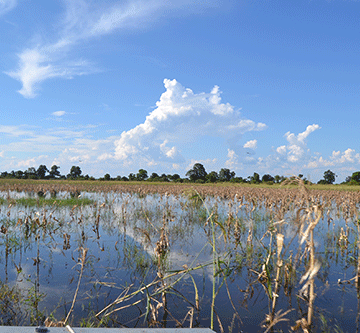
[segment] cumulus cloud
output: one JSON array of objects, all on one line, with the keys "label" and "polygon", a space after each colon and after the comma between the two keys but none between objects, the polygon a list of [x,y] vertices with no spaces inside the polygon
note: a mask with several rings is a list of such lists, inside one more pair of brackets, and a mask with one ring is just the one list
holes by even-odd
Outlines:
[{"label": "cumulus cloud", "polygon": [[353,149],[349,148],[343,152],[339,151],[333,151],[331,156],[327,159],[321,156],[317,157],[313,157],[311,161],[310,161],[307,166],[308,168],[331,167],[329,166],[336,167],[340,167],[347,166],[351,168],[356,164],[360,164],[360,154]]},{"label": "cumulus cloud", "polygon": [[289,143],[285,150],[285,146],[278,147],[277,150],[281,155],[287,152],[287,160],[294,163],[299,161],[304,158],[305,155],[308,151],[306,143],[306,138],[313,132],[321,128],[318,124],[308,125],[305,131],[300,133],[297,135],[288,131],[284,136]]},{"label": "cumulus cloud", "polygon": [[285,155],[286,153],[286,147],[285,145],[281,145],[283,146],[278,146],[280,147],[276,148],[276,152],[281,155]]},{"label": "cumulus cloud", "polygon": [[245,148],[256,149],[257,147],[257,140],[251,140],[247,142],[246,142],[243,147]]},{"label": "cumulus cloud", "polygon": [[145,121],[132,129],[122,133],[120,139],[115,142],[115,159],[129,162],[133,160],[138,162],[140,158],[147,163],[159,162],[184,163],[187,145],[192,145],[199,138],[209,136],[226,139],[230,148],[235,151],[239,147],[238,141],[242,134],[246,132],[265,129],[266,125],[242,118],[239,112],[228,103],[222,103],[219,87],[215,86],[210,93],[194,93],[191,89],[183,87],[180,83],[175,80],[164,79],[164,84],[166,91],[161,95],[160,99],[156,104],[156,108],[146,117]]},{"label": "cumulus cloud", "polygon": [[[45,43],[37,41],[36,45],[27,48],[18,54],[18,64],[17,69],[5,72],[11,77],[21,82],[22,87],[18,92],[26,98],[32,98],[36,96],[42,82],[48,79],[57,77],[70,79],[75,76],[93,73],[99,71],[91,62],[82,59],[74,60],[69,60],[69,53],[78,45],[83,42],[88,41],[100,36],[114,33],[119,31],[144,28],[148,23],[156,20],[164,12],[175,12],[182,9],[188,10],[197,5],[192,1],[176,1],[166,2],[158,0],[140,0],[96,2],[81,0],[64,0],[66,10],[60,23],[54,25],[59,28],[54,36],[46,36],[45,40],[54,41]],[[11,8],[16,4],[16,0],[0,0],[0,13]],[[211,0],[201,6],[210,6],[217,0]]]}]

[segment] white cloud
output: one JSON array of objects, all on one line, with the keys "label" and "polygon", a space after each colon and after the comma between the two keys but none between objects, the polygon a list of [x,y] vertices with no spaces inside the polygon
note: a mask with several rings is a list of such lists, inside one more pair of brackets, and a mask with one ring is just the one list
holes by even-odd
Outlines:
[{"label": "white cloud", "polygon": [[0,16],[8,12],[14,8],[17,4],[17,0],[0,0]]},{"label": "white cloud", "polygon": [[[69,60],[69,53],[79,44],[103,35],[110,34],[122,30],[136,30],[146,27],[148,23],[157,20],[163,12],[176,12],[183,8],[188,11],[197,4],[190,1],[185,1],[186,7],[183,1],[176,1],[166,2],[158,0],[133,0],[117,2],[110,1],[98,3],[84,0],[64,0],[66,10],[62,20],[56,26],[58,30],[56,36],[43,38],[54,42],[42,43],[37,37],[37,44],[24,50],[18,54],[19,61],[17,69],[5,72],[11,77],[21,82],[22,87],[18,92],[28,99],[36,96],[42,82],[48,79],[58,77],[70,79],[75,76],[93,73],[99,71],[92,63],[86,60]],[[4,10],[14,6],[16,1],[0,0],[0,15],[2,6]],[[201,6],[210,6],[217,1],[211,0]]]},{"label": "white cloud", "polygon": [[257,140],[251,140],[247,142],[246,142],[243,147],[245,148],[256,149],[257,147]]},{"label": "white cloud", "polygon": [[20,136],[29,135],[33,135],[33,131],[28,130],[22,128],[26,128],[26,126],[21,126],[23,125],[16,126],[0,125],[0,133],[1,133],[16,137]]},{"label": "white cloud", "polygon": [[[290,143],[289,144],[286,148],[287,148],[288,154],[287,160],[290,162],[294,163],[299,161],[304,158],[305,155],[308,151],[305,139],[309,136],[309,134],[316,130],[321,128],[319,125],[315,124],[312,125],[309,125],[304,132],[300,133],[297,136],[293,133],[287,132],[285,135],[286,140]],[[285,149],[281,148],[280,150],[283,154],[284,150]]]},{"label": "white cloud", "polygon": [[283,146],[279,146],[276,150],[276,152],[280,154],[281,155],[285,155],[287,150],[285,145],[281,145]]},{"label": "white cloud", "polygon": [[189,163],[187,164],[186,169],[187,170],[193,168],[194,164],[199,163],[204,165],[205,169],[207,169],[208,172],[211,168],[215,167],[218,162],[218,159],[216,158],[210,159],[212,158],[207,158],[209,159],[191,159]]},{"label": "white cloud", "polygon": [[32,167],[36,167],[43,163],[43,161],[48,159],[48,156],[42,155],[43,156],[39,156],[20,161],[16,164],[16,167],[21,169],[26,168]]},{"label": "white cloud", "polygon": [[56,111],[51,114],[54,115],[56,117],[61,117],[65,115],[67,113],[64,111]]},{"label": "white cloud", "polygon": [[351,165],[355,164],[360,163],[360,154],[355,151],[354,149],[349,148],[344,151],[345,152],[337,151],[333,151],[331,156],[330,156],[328,160],[323,158],[322,156],[319,157],[313,161],[312,162],[308,167],[332,166],[337,166],[346,164],[347,165]]},{"label": "white cloud", "polygon": [[251,120],[243,119],[238,112],[228,103],[222,103],[219,89],[216,85],[210,93],[194,93],[190,88],[184,88],[178,81],[165,79],[164,84],[166,91],[161,95],[160,99],[156,104],[156,108],[148,115],[143,123],[128,131],[122,133],[120,139],[115,142],[115,158],[129,163],[141,160],[147,163],[157,162],[184,163],[186,159],[183,155],[198,139],[206,136],[219,137],[227,140],[229,147],[233,150],[240,149],[244,150],[244,147],[238,147],[237,143],[242,134],[249,131],[261,130],[266,126],[261,123],[256,123]]}]

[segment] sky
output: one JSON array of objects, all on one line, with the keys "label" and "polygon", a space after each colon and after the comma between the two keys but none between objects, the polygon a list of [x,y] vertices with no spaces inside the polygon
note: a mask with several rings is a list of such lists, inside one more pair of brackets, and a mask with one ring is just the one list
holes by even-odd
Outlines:
[{"label": "sky", "polygon": [[151,172],[184,175],[196,163],[202,163],[208,172],[228,168],[245,178],[253,173],[290,176],[301,174],[315,182],[322,178],[325,171],[330,169],[337,175],[336,182],[340,182],[360,168],[359,126],[360,20],[360,1],[354,0],[222,0],[0,0],[0,67],[0,171],[25,170],[31,167],[59,165],[61,174],[67,174],[73,165],[79,166],[84,174],[100,177],[107,173],[114,177],[135,173],[141,168]]}]

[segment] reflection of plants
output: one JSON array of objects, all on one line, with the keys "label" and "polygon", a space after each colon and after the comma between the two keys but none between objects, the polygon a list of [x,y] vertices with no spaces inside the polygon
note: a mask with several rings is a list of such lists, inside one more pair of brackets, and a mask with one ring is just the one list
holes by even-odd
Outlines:
[{"label": "reflection of plants", "polygon": [[151,264],[151,260],[147,254],[142,247],[133,242],[129,243],[128,241],[123,249],[124,253],[124,260],[128,268],[133,270],[138,274],[140,274],[143,278],[146,274],[146,270],[147,271]]},{"label": "reflection of plants", "polygon": [[22,307],[23,299],[21,292],[17,286],[11,287],[1,281],[0,282],[0,325],[7,325],[16,326],[22,324],[24,317],[23,311]]},{"label": "reflection of plants", "polygon": [[38,292],[36,284],[37,282],[34,283],[29,280],[29,282],[33,283],[34,285],[30,288],[27,291],[27,293],[24,299],[24,303],[27,307],[27,311],[29,315],[30,319],[30,324],[33,325],[39,325],[45,318],[44,314],[43,312],[39,310],[39,303],[44,299],[46,295]]},{"label": "reflection of plants", "polygon": [[189,190],[184,191],[185,196],[187,197],[189,202],[191,203],[194,208],[199,208],[202,206],[205,199],[205,197],[200,195],[196,190],[192,189],[187,189]]},{"label": "reflection of plants", "polygon": [[[109,192],[105,207],[89,207],[61,208],[54,205],[37,214],[28,206],[24,208],[14,201],[12,206],[3,207],[0,225],[0,240],[2,244],[2,263],[9,266],[9,278],[15,267],[21,274],[27,256],[39,267],[39,257],[29,255],[29,251],[36,251],[35,245],[41,238],[41,246],[59,250],[67,257],[72,254],[64,248],[89,245],[98,243],[94,257],[100,258],[102,252],[115,247],[105,238],[96,238],[125,234],[127,229],[135,239],[144,236],[147,250],[156,248],[156,254],[152,259],[140,244],[127,241],[130,235],[124,237],[124,247],[116,241],[115,248],[119,255],[115,260],[124,255],[124,264],[136,274],[129,274],[132,282],[124,281],[124,293],[113,304],[115,283],[107,284],[113,289],[102,299],[99,293],[89,301],[89,305],[78,312],[77,307],[73,307],[72,314],[78,323],[86,327],[102,325],[117,326],[122,325],[120,311],[140,311],[139,325],[143,325],[143,318],[147,325],[166,326],[166,320],[173,325],[184,326],[203,325],[202,316],[207,316],[208,308],[202,308],[201,288],[196,276],[192,275],[193,265],[187,262],[183,270],[169,271],[176,262],[172,263],[168,243],[171,243],[174,256],[180,243],[186,251],[185,238],[197,243],[197,231],[203,236],[201,226],[208,236],[207,249],[211,248],[212,261],[194,266],[202,270],[206,264],[211,266],[210,281],[216,289],[211,288],[212,326],[216,326],[217,319],[221,330],[221,314],[216,312],[219,308],[216,303],[226,290],[235,313],[233,319],[228,319],[229,330],[240,331],[236,325],[242,321],[236,313],[240,306],[249,306],[250,311],[265,299],[270,305],[265,329],[276,331],[275,324],[284,319],[296,295],[299,306],[298,329],[309,330],[323,318],[314,311],[314,298],[316,289],[311,290],[311,284],[318,278],[317,288],[328,279],[317,275],[321,265],[338,265],[348,270],[355,269],[354,277],[346,282],[353,293],[357,290],[360,310],[360,246],[357,210],[360,196],[356,193],[343,195],[297,190],[228,187],[196,188],[200,194],[196,197],[193,192],[190,203],[184,198],[154,196],[153,202],[146,194],[142,200],[136,194],[119,196]],[[19,296],[22,305],[16,318],[11,313],[2,319],[4,323],[27,317],[21,312],[32,304],[32,318],[41,317],[38,305],[43,304],[41,294],[33,287]],[[0,294],[0,311],[2,301],[16,312],[16,291],[7,286]],[[118,279],[117,267],[103,267],[100,261],[94,264],[90,273],[98,278],[102,269],[112,273],[111,278]],[[112,218],[112,196],[117,200],[122,213],[117,220]],[[336,218],[335,222],[326,226],[326,219],[321,218],[322,224],[314,226],[320,211],[326,216]],[[111,306],[97,317],[92,311],[102,302]],[[305,239],[299,246],[290,243],[298,236]],[[208,271],[204,271],[204,291],[207,284]],[[304,275],[303,284],[298,288],[299,274]],[[254,279],[254,270],[260,271],[260,280]],[[190,249],[181,259],[193,257]],[[324,244],[324,261],[316,251],[321,251]],[[178,314],[179,309],[187,306],[186,313]],[[315,231],[320,245],[315,247]],[[287,308],[280,309],[286,301],[290,302]],[[214,190],[215,196],[207,198],[209,192]],[[76,296],[76,304],[85,301]],[[91,231],[91,227],[95,227],[96,236]],[[237,286],[241,293],[235,296]],[[273,221],[286,221],[282,225]],[[280,236],[284,235],[282,248]],[[128,325],[138,325],[136,320]],[[113,257],[114,252],[110,252],[108,258]],[[353,220],[356,226],[349,227]],[[302,293],[297,293],[304,284]],[[24,298],[29,298],[25,307]],[[240,194],[234,197],[235,190]],[[330,327],[323,325],[325,331]],[[41,264],[47,265],[46,259]],[[85,211],[90,212],[87,218]]]}]

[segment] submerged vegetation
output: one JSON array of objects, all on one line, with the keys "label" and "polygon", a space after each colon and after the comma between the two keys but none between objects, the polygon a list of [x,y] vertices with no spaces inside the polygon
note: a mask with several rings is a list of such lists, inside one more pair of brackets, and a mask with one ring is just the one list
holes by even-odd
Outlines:
[{"label": "submerged vegetation", "polygon": [[0,210],[0,320],[3,325],[36,325],[43,322],[48,326],[76,325],[99,327],[209,327],[219,332],[258,331],[266,332],[285,331],[312,332],[359,332],[360,306],[360,192],[318,190],[307,187],[301,178],[293,178],[295,184],[283,183],[283,187],[210,186],[175,184],[171,186],[130,184],[113,186],[66,182],[20,183],[7,184],[6,190],[1,193]]}]

